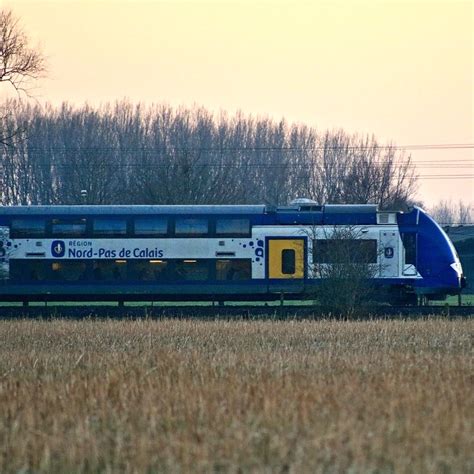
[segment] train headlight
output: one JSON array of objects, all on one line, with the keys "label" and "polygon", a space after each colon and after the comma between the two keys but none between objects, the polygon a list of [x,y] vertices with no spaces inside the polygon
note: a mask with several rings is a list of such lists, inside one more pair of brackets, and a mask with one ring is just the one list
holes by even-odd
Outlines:
[{"label": "train headlight", "polygon": [[459,277],[461,277],[462,273],[462,267],[460,263],[461,262],[455,262],[450,265],[453,270],[455,270]]}]

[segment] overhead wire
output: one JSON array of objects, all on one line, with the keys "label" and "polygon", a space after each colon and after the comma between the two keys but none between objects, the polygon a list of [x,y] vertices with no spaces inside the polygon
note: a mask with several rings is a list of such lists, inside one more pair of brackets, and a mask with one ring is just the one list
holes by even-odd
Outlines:
[{"label": "overhead wire", "polygon": [[[44,152],[60,152],[70,158],[81,158],[83,154],[88,152],[107,151],[117,153],[179,153],[197,152],[201,153],[252,152],[283,152],[341,150],[412,150],[445,150],[474,149],[474,143],[450,143],[446,144],[377,145],[327,145],[303,147],[277,147],[273,146],[251,147],[163,147],[143,146],[139,147],[95,146],[81,146],[77,147],[57,146],[42,147],[26,144],[26,151],[31,152],[39,151]],[[411,180],[431,180],[440,179],[469,180],[474,179],[474,173],[469,173],[470,168],[474,169],[474,156],[473,158],[416,160],[411,157],[409,162],[396,159],[391,161],[394,171],[405,170],[427,169],[440,170],[445,169],[467,171],[454,174],[441,173],[437,174],[422,174],[405,177]],[[90,164],[78,163],[45,163],[37,164],[33,166],[48,169],[74,169],[107,168],[112,167],[117,169],[138,167],[149,169],[170,167],[169,163],[95,163]],[[248,167],[261,168],[313,168],[311,163],[254,163],[245,161],[238,163],[204,163],[194,162],[186,164],[195,168],[244,168]],[[366,164],[387,164],[387,160],[381,159],[367,160]]]}]

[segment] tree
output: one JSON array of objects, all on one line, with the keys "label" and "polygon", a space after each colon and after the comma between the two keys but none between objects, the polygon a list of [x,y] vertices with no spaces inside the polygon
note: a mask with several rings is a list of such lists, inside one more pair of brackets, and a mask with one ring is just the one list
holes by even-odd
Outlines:
[{"label": "tree", "polygon": [[457,204],[450,200],[441,200],[429,211],[433,217],[438,223],[443,225],[462,224],[467,224],[472,222],[472,205],[461,200]]},{"label": "tree", "polygon": [[[10,10],[2,9],[0,12],[0,83],[9,84],[19,95],[23,94],[28,96],[31,82],[41,77],[46,72],[46,62],[44,57],[41,52],[30,47],[28,37],[23,31],[18,20]],[[22,129],[19,128],[7,131],[4,124],[5,120],[12,112],[6,105],[3,108],[1,120],[2,124],[0,132],[0,145],[13,145],[13,139],[21,135]]]},{"label": "tree", "polygon": [[19,21],[10,10],[0,10],[0,82],[4,82],[8,83],[18,92],[28,93],[28,85],[31,80],[38,79],[45,71],[45,59],[41,52],[30,48],[28,38],[19,25]]},{"label": "tree", "polygon": [[310,272],[310,277],[320,279],[319,283],[312,296],[321,306],[324,312],[343,317],[351,318],[367,314],[372,309],[376,295],[375,289],[372,282],[381,269],[377,262],[377,258],[380,252],[376,241],[364,239],[362,232],[351,226],[335,226],[331,231],[325,230],[319,231],[316,225],[310,232],[312,242],[310,256],[313,263]]},{"label": "tree", "polygon": [[381,209],[393,208],[397,209],[408,202],[413,196],[416,190],[416,174],[410,156],[405,156],[403,151],[392,145],[380,146],[373,136],[360,137],[356,135],[349,135],[341,130],[334,132],[327,132],[317,141],[312,154],[308,157],[311,164],[308,185],[305,195],[321,204],[328,203],[377,203]]},{"label": "tree", "polygon": [[78,203],[81,190],[87,190],[88,204],[256,204],[285,205],[296,197],[309,197],[320,203],[377,203],[381,208],[398,207],[412,199],[416,182],[413,165],[396,147],[379,146],[374,138],[353,136],[341,131],[318,134],[315,129],[298,124],[289,125],[284,120],[277,122],[267,118],[256,118],[239,113],[233,116],[222,114],[216,116],[205,109],[197,107],[176,109],[166,105],[142,106],[123,101],[98,107],[63,105],[59,108],[47,104],[33,106],[18,99],[10,102],[10,110],[15,111],[4,122],[4,130],[27,130],[28,141],[19,135],[15,140],[16,147],[0,147],[3,181],[0,185],[0,201],[5,204],[24,203],[41,204]]}]

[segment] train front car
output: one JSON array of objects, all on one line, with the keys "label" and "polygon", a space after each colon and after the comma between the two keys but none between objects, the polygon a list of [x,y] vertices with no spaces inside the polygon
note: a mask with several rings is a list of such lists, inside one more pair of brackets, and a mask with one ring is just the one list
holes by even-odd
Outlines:
[{"label": "train front car", "polygon": [[441,227],[424,211],[416,206],[409,213],[397,213],[398,224],[405,250],[405,259],[404,276],[414,272],[419,277],[411,281],[414,291],[418,294],[432,300],[443,300],[448,295],[458,295],[465,286],[466,282],[458,255],[450,239]]}]

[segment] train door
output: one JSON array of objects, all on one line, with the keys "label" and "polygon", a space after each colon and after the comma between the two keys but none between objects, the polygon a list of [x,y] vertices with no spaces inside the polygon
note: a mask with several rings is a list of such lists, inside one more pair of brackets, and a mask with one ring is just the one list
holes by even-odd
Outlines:
[{"label": "train door", "polygon": [[267,274],[268,278],[279,279],[300,279],[304,278],[305,272],[305,238],[289,239],[279,238],[281,239],[268,239],[267,243],[268,247],[267,256]]},{"label": "train door", "polygon": [[399,273],[399,240],[397,231],[380,231],[380,277],[397,277]]},{"label": "train door", "polygon": [[5,226],[0,226],[0,282],[4,281],[9,279],[9,260],[7,251],[8,251],[7,243],[9,239],[9,227]]}]

